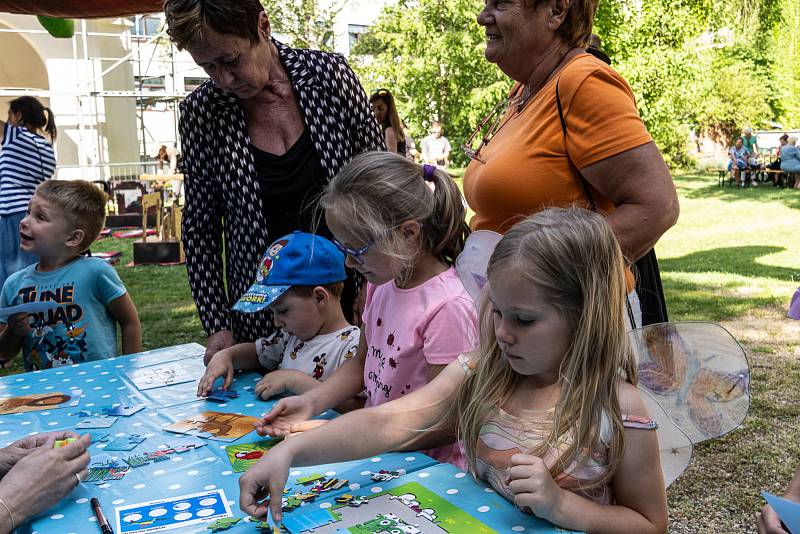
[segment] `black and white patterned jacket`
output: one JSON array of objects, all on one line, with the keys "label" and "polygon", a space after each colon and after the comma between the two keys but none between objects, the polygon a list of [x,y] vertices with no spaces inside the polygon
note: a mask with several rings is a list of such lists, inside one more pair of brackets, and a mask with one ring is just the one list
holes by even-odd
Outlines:
[{"label": "black and white patterned jacket", "polygon": [[[182,140],[182,170],[185,182],[185,206],[183,214],[182,234],[191,289],[204,330],[209,334],[222,330],[231,330],[238,341],[254,341],[272,330],[269,312],[250,314],[233,312],[229,309],[254,281],[256,268],[267,246],[280,236],[267,236],[262,207],[262,199],[244,116],[237,97],[220,89],[209,80],[192,92],[181,104],[180,132]],[[294,89],[304,121],[329,180],[357,154],[371,150],[385,150],[385,144],[360,83],[342,56],[313,50],[294,49],[273,40]],[[227,292],[223,283],[223,235],[224,239]]]}]

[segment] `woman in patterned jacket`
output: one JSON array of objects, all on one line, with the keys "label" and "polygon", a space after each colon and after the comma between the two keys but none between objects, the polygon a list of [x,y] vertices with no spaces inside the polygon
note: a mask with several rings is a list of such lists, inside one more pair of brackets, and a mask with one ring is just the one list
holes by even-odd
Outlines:
[{"label": "woman in patterned jacket", "polygon": [[315,218],[317,195],[338,170],[354,156],[364,151],[385,149],[384,142],[359,81],[341,56],[313,50],[291,49],[271,37],[270,20],[258,0],[166,0],[165,11],[169,35],[179,49],[186,49],[210,77],[181,104],[182,169],[185,183],[183,234],[190,285],[207,338],[206,363],[217,350],[266,335],[273,329],[268,313],[241,314],[228,309],[252,283],[252,275],[270,241],[296,230],[330,235],[323,222]]}]

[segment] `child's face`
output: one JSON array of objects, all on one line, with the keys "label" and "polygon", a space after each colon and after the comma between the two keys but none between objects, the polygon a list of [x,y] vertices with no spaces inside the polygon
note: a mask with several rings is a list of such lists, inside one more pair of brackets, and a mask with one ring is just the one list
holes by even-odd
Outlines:
[{"label": "child's face", "polygon": [[555,383],[558,378],[558,370],[568,348],[572,333],[568,323],[552,304],[548,302],[537,288],[533,287],[512,270],[508,270],[497,275],[489,281],[489,295],[491,300],[495,333],[500,348],[513,370],[522,375],[534,376],[546,383]]},{"label": "child's face", "polygon": [[30,201],[27,215],[23,218],[19,225],[20,237],[20,249],[42,257],[50,257],[65,252],[73,232],[62,212],[58,207],[38,195],[34,195]]},{"label": "child's face", "polygon": [[276,326],[304,341],[308,341],[317,335],[325,322],[324,307],[325,303],[320,301],[316,295],[310,297],[298,296],[290,290],[269,306],[273,316],[273,320]]},{"label": "child's face", "polygon": [[[349,254],[345,254],[345,266],[358,270],[371,284],[380,285],[393,280],[394,276],[392,258],[382,253],[373,245],[362,255],[355,257]],[[354,237],[348,225],[337,219],[333,214],[326,210],[325,216],[328,227],[338,242],[345,247],[352,249],[360,249],[367,244]]]}]

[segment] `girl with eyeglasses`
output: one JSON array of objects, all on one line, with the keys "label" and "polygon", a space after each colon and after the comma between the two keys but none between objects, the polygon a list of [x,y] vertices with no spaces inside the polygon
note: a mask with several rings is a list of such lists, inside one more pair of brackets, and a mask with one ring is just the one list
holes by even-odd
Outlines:
[{"label": "girl with eyeglasses", "polygon": [[[376,406],[405,396],[424,386],[460,354],[473,348],[477,339],[477,323],[475,306],[453,267],[469,232],[465,219],[465,209],[457,186],[448,174],[429,165],[421,166],[398,155],[385,152],[370,152],[358,156],[345,166],[328,186],[320,202],[336,243],[346,255],[346,265],[359,271],[368,281],[361,340],[355,357],[344,363],[320,386],[304,394],[280,400],[257,426],[258,433],[281,437],[297,430],[297,425],[366,391],[366,407]],[[460,448],[455,442],[425,452],[438,460],[464,467]]]}]

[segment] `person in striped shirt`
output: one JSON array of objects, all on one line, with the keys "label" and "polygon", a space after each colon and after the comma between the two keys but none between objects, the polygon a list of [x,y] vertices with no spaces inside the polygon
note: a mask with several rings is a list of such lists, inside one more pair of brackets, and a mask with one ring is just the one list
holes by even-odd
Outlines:
[{"label": "person in striped shirt", "polygon": [[0,186],[0,287],[10,275],[37,261],[36,257],[20,248],[19,223],[25,215],[30,200],[37,186],[52,176],[55,170],[56,162],[53,146],[57,133],[53,112],[32,96],[23,96],[12,100],[9,104],[7,121],[0,120]]}]

